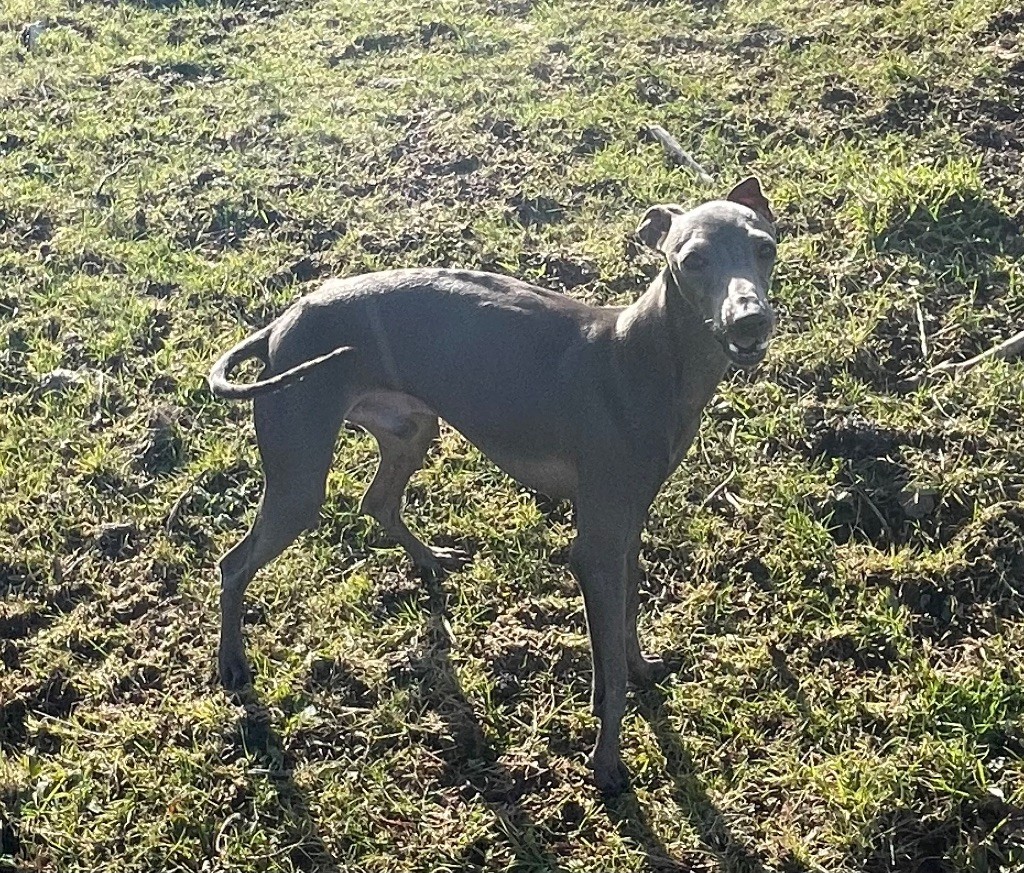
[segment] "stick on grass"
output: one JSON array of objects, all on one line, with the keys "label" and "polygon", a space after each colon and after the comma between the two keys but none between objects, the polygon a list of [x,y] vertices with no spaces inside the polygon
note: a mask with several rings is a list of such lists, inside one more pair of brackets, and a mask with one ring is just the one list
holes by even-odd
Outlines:
[{"label": "stick on grass", "polygon": [[1024,329],[1010,338],[970,359],[960,362],[945,362],[932,367],[928,372],[932,374],[947,371],[958,373],[964,372],[989,359],[998,359],[1007,360],[1024,352]]},{"label": "stick on grass", "polygon": [[689,154],[684,151],[676,139],[665,129],[659,125],[651,125],[647,127],[648,132],[660,143],[669,157],[679,164],[686,167],[697,175],[700,180],[706,184],[714,184],[714,180]]}]

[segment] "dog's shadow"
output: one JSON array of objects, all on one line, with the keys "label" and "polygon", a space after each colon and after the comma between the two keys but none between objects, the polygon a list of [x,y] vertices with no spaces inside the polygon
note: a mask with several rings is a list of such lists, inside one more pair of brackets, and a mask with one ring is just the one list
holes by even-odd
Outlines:
[{"label": "dog's shadow", "polygon": [[306,795],[294,782],[293,775],[295,762],[273,726],[271,712],[251,692],[245,695],[244,710],[236,725],[235,742],[241,752],[259,764],[258,772],[264,775],[274,792],[281,823],[289,840],[289,856],[297,869],[319,871],[323,873],[341,873],[345,869],[324,842],[318,823],[310,811]]},{"label": "dog's shadow", "polygon": [[[501,762],[499,751],[487,737],[475,708],[463,689],[451,657],[453,642],[447,603],[450,597],[438,581],[426,579],[427,624],[423,636],[424,643],[404,666],[405,682],[417,698],[439,717],[444,727],[438,732],[443,737],[438,753],[446,768],[439,776],[443,784],[462,786],[469,800],[475,798],[484,804],[495,818],[497,831],[507,836],[504,843],[515,857],[514,869],[560,871],[564,869],[558,857],[547,848],[545,830],[536,824],[519,800],[538,786],[531,784],[540,774],[528,775],[514,772]],[[459,859],[466,870],[486,869],[485,859],[471,847],[466,856]]]},{"label": "dog's shadow", "polygon": [[[487,807],[496,819],[496,831],[507,836],[504,842],[515,858],[515,869],[563,871],[560,860],[547,848],[545,834],[518,801],[533,788],[530,778],[510,771],[500,760],[500,753],[488,739],[472,704],[464,692],[450,656],[452,641],[444,590],[437,583],[425,581],[429,608],[421,638],[423,644],[411,655],[394,678],[440,719],[442,728],[426,741],[445,765],[438,778],[443,786],[459,786],[467,800],[477,799]],[[270,711],[248,690],[244,698],[244,711],[236,726],[235,743],[240,751],[257,762],[257,772],[266,777],[274,790],[281,818],[279,822],[290,838],[290,853],[298,868],[334,873],[352,868],[343,865],[328,847],[303,791],[292,780],[295,761],[273,726]],[[466,871],[485,869],[485,848],[471,845],[457,858],[449,859],[462,864]]]},{"label": "dog's shadow", "polygon": [[[664,693],[656,688],[639,693],[637,700],[638,711],[651,727],[666,763],[666,770],[672,782],[672,799],[687,818],[706,848],[709,861],[714,860],[718,869],[726,873],[765,873],[766,868],[756,854],[733,835],[723,815],[710,798],[699,778],[697,768],[681,737],[672,726]],[[623,835],[640,846],[646,855],[647,869],[661,873],[690,873],[694,869],[691,863],[673,858],[661,839],[655,832],[643,808],[633,792],[607,802],[607,811]]]},{"label": "dog's shadow", "polygon": [[[515,869],[564,871],[561,861],[548,847],[546,829],[534,822],[519,800],[540,788],[502,764],[499,752],[486,735],[472,702],[465,694],[451,658],[452,639],[447,610],[447,596],[440,584],[428,582],[426,623],[418,650],[408,658],[396,680],[438,716],[442,725],[436,750],[445,766],[439,777],[443,785],[461,785],[467,799],[476,799],[489,809],[496,821],[496,830],[507,837],[503,844],[515,855]],[[724,818],[705,791],[689,751],[672,725],[665,695],[657,688],[637,695],[638,713],[649,723],[666,763],[674,802],[687,818],[705,846],[707,860],[726,873],[765,873],[765,867],[755,854],[732,834]],[[268,709],[250,696],[237,726],[237,742],[247,755],[254,758],[275,791],[283,826],[291,839],[291,855],[306,869],[337,873],[346,868],[328,848],[303,792],[292,780],[294,761],[274,729]],[[622,836],[636,844],[645,855],[646,869],[662,873],[691,873],[693,864],[672,857],[636,796],[632,791],[605,802],[606,811]],[[484,869],[484,855],[470,846],[468,855],[457,859],[467,870]]]}]

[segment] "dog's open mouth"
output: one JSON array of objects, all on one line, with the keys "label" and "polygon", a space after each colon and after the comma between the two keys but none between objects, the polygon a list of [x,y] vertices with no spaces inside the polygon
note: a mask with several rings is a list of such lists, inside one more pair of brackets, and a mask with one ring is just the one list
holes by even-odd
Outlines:
[{"label": "dog's open mouth", "polygon": [[732,362],[741,367],[751,367],[759,363],[765,356],[769,343],[769,338],[749,338],[731,337],[725,336],[723,340],[723,347]]}]

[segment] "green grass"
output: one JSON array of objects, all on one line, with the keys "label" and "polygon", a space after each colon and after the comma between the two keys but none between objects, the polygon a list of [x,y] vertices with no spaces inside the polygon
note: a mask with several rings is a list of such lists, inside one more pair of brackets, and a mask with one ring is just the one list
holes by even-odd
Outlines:
[{"label": "green grass", "polygon": [[[74,871],[352,870],[357,871],[1018,871],[1024,869],[1024,509],[1024,384],[1020,362],[988,362],[961,376],[911,381],[930,365],[970,357],[1022,327],[1024,16],[1000,0],[876,3],[475,0],[386,4],[353,1],[7,0],[0,17],[0,869]],[[694,203],[758,172],[780,217],[779,338],[758,373],[731,375],[710,406],[693,451],[657,501],[645,546],[648,648],[675,652],[682,669],[659,690],[633,698],[622,737],[636,792],[604,804],[589,784],[585,759],[596,733],[587,705],[589,662],[581,603],[564,563],[572,513],[526,495],[449,430],[411,486],[407,514],[418,531],[478,546],[475,562],[437,587],[422,586],[403,557],[356,510],[376,463],[371,439],[344,431],[321,523],[250,586],[246,634],[259,681],[249,704],[232,702],[213,681],[218,556],[243,534],[261,485],[248,406],[214,402],[202,379],[219,352],[325,277],[394,266],[450,265],[505,270],[600,304],[632,299],[656,265],[629,246],[631,230],[651,202]],[[649,122],[664,124],[721,183],[712,192],[637,134]],[[32,52],[18,43],[23,24],[48,20]]]}]

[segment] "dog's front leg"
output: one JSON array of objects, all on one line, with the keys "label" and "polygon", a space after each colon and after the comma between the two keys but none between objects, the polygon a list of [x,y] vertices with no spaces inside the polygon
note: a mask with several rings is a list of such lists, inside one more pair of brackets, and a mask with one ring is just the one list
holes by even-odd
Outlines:
[{"label": "dog's front leg", "polygon": [[640,602],[639,587],[643,577],[643,571],[639,561],[640,539],[639,534],[632,544],[627,558],[626,615],[626,656],[630,681],[636,686],[643,688],[652,686],[665,679],[669,672],[669,667],[661,657],[649,658],[643,654],[638,635],[638,621]]},{"label": "dog's front leg", "polygon": [[572,547],[571,566],[583,593],[593,664],[592,706],[599,723],[598,739],[593,753],[592,762],[597,786],[604,794],[618,794],[629,786],[629,774],[621,759],[620,746],[620,731],[625,705],[628,674],[627,647],[627,597],[630,544],[634,538],[633,523],[618,511],[608,512],[612,504],[584,505],[577,501],[578,535]]}]

